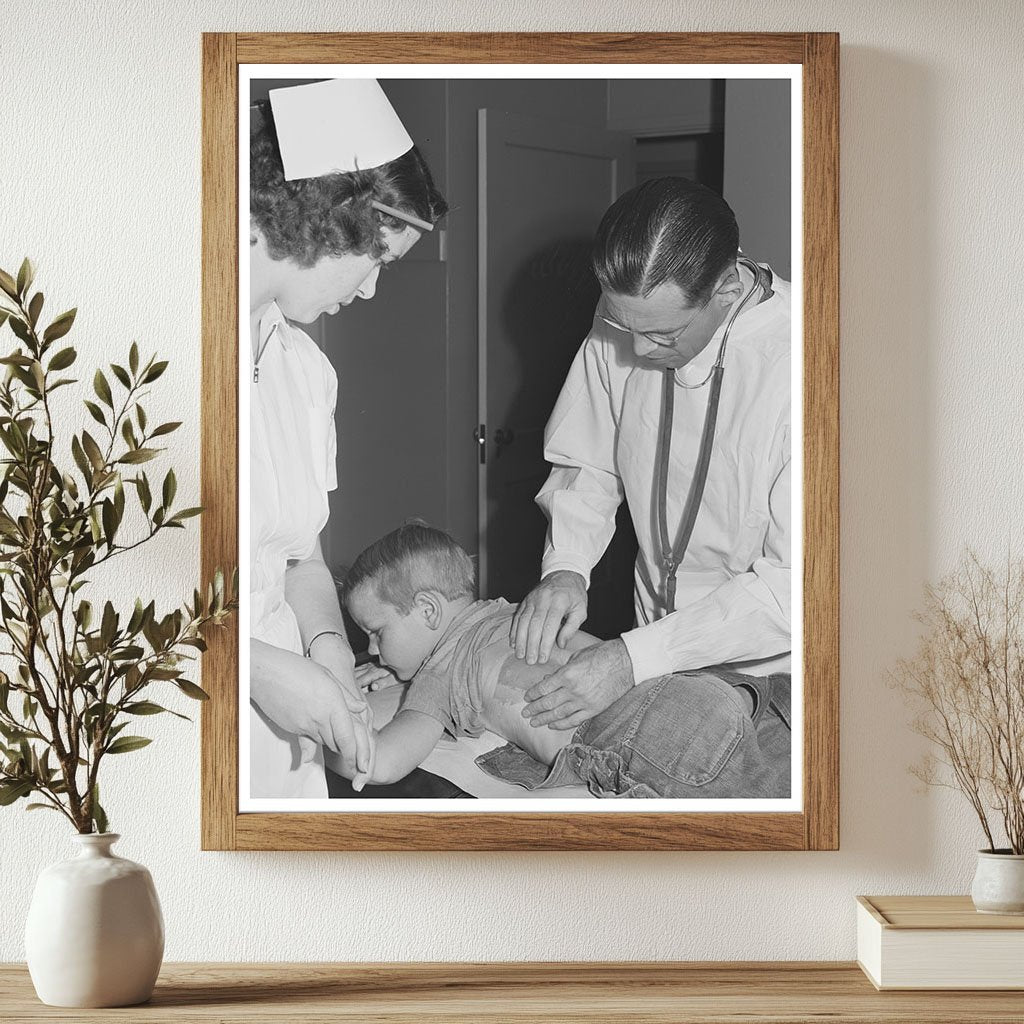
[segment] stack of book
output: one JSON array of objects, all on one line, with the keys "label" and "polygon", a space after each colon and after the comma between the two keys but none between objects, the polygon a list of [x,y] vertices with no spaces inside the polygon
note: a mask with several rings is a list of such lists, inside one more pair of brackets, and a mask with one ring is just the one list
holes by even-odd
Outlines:
[{"label": "stack of book", "polygon": [[994,915],[977,913],[969,896],[860,896],[857,911],[858,963],[877,989],[1024,989],[1024,915]]}]

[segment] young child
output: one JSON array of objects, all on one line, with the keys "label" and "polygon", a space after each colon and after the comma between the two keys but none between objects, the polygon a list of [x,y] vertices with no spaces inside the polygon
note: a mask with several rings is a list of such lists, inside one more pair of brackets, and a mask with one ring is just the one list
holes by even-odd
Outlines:
[{"label": "young child", "polygon": [[[564,649],[555,647],[547,664],[530,665],[516,658],[508,639],[514,606],[503,600],[475,601],[473,561],[445,532],[412,522],[383,537],[358,556],[345,581],[345,602],[350,615],[369,637],[369,651],[400,680],[412,682],[394,719],[376,731],[368,782],[379,785],[397,781],[419,766],[447,730],[454,736],[495,732],[509,743],[476,759],[483,770],[529,789],[584,783],[598,796],[659,797],[781,797],[789,794],[788,677],[753,678],[719,671],[675,674],[642,682],[599,715],[572,732],[532,726],[522,715],[525,692],[582,648],[599,641],[578,632]],[[327,756],[330,768],[342,775],[340,758]]]}]

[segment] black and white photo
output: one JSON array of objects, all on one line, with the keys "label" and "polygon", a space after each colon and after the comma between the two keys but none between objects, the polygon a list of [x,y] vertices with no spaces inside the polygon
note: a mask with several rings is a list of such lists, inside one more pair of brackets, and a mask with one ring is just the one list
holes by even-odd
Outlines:
[{"label": "black and white photo", "polygon": [[241,810],[390,811],[410,810],[800,810],[802,482],[801,213],[799,68],[728,65],[643,68],[460,68],[368,74],[358,66],[250,67],[240,89],[239,246],[240,522],[243,580],[239,798]]}]

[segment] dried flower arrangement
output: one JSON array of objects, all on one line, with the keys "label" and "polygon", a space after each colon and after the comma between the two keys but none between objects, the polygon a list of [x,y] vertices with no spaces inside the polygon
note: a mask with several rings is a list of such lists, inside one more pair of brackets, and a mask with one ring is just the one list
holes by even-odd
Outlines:
[{"label": "dried flower arrangement", "polygon": [[[967,798],[978,817],[990,851],[1024,854],[1024,561],[1008,559],[1004,572],[984,566],[974,554],[968,554],[960,566],[935,585],[927,587],[924,608],[916,617],[924,628],[915,657],[899,662],[894,681],[920,710],[912,727],[933,742],[939,750],[910,770],[925,783],[958,789]],[[996,844],[1004,835],[1007,846]]]}]

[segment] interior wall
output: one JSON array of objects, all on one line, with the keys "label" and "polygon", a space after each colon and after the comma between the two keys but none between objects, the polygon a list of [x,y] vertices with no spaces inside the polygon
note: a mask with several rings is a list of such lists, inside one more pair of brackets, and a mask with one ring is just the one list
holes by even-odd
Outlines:
[{"label": "interior wall", "polygon": [[[176,720],[149,719],[153,746],[111,763],[104,796],[124,854],[150,866],[163,902],[170,960],[850,959],[855,951],[855,894],[966,892],[980,836],[966,806],[946,791],[920,792],[905,766],[922,748],[907,728],[908,714],[886,679],[896,657],[911,651],[922,583],[950,566],[968,543],[990,560],[1021,548],[1024,362],[1017,336],[1024,309],[1012,244],[1023,232],[1019,55],[1024,40],[1016,0],[965,5],[957,0],[795,0],[783,6],[745,0],[505,2],[384,0],[364,7],[307,0],[290,6],[190,0],[167,7],[135,0],[9,0],[0,44],[3,144],[0,148],[0,266],[10,269],[27,252],[37,259],[50,310],[80,307],[72,339],[84,366],[120,357],[133,338],[173,360],[147,406],[150,416],[187,422],[169,443],[182,499],[198,494],[200,223],[199,33],[204,30],[469,30],[754,31],[839,30],[842,34],[842,665],[842,850],[832,853],[300,854],[200,853],[198,729]],[[0,807],[0,961],[22,958],[21,929],[37,870],[73,848],[58,817]],[[190,593],[199,567],[195,526],[154,544],[105,585],[124,604],[143,592],[165,606]]]},{"label": "interior wall", "polygon": [[723,196],[732,207],[741,231],[740,244],[746,254],[759,262],[766,262],[785,280],[791,280],[791,207],[788,184],[791,180],[790,82],[782,80],[733,80],[725,85],[725,111]]},{"label": "interior wall", "polygon": [[608,83],[607,126],[610,130],[622,131],[638,136],[674,136],[721,131],[723,118],[722,81],[713,79],[684,80],[673,82],[662,79],[632,78],[628,79],[613,79]]},{"label": "interior wall", "polygon": [[[442,399],[446,383],[449,340],[447,325],[448,266],[445,259],[447,219],[432,232],[426,232],[405,257],[381,270],[372,301],[355,300],[337,315],[319,318],[326,352],[339,376],[337,419],[339,488],[331,494],[328,530],[330,545],[329,567],[340,577],[365,547],[413,516],[447,529],[448,462],[446,405]],[[384,83],[386,91],[423,156],[441,193],[447,195],[445,83],[391,80]],[[472,550],[474,537],[458,539]],[[472,430],[472,415],[466,425],[467,436]],[[471,436],[462,443],[472,448]]]}]

